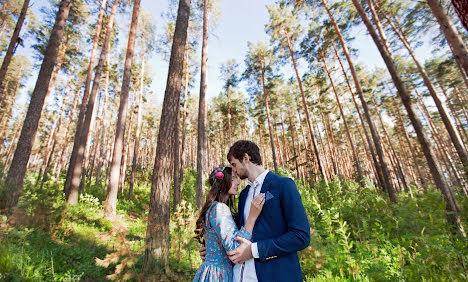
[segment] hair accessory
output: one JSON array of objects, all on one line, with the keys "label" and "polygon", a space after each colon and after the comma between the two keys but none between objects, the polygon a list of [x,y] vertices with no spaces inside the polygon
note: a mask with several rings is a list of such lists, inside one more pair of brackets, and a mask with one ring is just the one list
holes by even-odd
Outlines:
[{"label": "hair accessory", "polygon": [[224,177],[224,172],[223,174],[225,167],[223,166],[221,166],[213,170],[212,175],[212,177],[214,181],[215,184],[217,180],[222,180]]}]

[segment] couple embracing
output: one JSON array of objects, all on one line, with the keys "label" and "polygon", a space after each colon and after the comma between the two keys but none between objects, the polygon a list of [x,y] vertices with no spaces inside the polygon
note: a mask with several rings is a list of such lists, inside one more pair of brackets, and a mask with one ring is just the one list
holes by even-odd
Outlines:
[{"label": "couple embracing", "polygon": [[[306,213],[302,203],[301,197],[293,180],[289,178],[279,176],[263,168],[260,151],[257,145],[251,141],[241,140],[234,143],[229,150],[227,157],[231,167],[217,167],[210,175],[209,181],[211,188],[207,195],[205,204],[202,208],[196,224],[196,237],[205,247],[200,247],[200,254],[204,261],[197,271],[194,281],[232,281],[236,282],[259,281],[302,281],[302,275],[297,252],[308,247],[310,240],[310,228]],[[241,192],[239,197],[237,213],[234,205],[234,198],[238,193],[239,179],[248,179],[248,185]]]}]

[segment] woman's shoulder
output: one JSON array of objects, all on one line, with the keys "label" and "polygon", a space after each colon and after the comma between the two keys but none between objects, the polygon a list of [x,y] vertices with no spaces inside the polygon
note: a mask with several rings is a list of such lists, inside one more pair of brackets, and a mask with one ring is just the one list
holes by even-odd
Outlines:
[{"label": "woman's shoulder", "polygon": [[225,203],[219,202],[214,202],[212,207],[215,212],[216,216],[231,215],[231,212],[229,208]]},{"label": "woman's shoulder", "polygon": [[227,210],[229,213],[230,211],[230,210],[228,206],[224,203],[215,201],[209,206],[207,214],[213,215],[211,214],[218,214]]}]

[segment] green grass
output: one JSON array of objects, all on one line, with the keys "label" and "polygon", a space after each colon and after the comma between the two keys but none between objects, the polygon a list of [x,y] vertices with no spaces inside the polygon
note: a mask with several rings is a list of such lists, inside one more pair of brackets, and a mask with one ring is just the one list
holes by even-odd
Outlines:
[{"label": "green grass", "polygon": [[[311,242],[309,247],[299,254],[305,281],[468,281],[468,241],[453,234],[447,223],[444,202],[439,192],[431,191],[416,193],[414,199],[408,194],[400,193],[397,204],[390,204],[386,195],[378,192],[369,184],[364,189],[351,180],[334,180],[327,186],[323,183],[310,187],[297,182],[311,225]],[[35,175],[28,175],[17,213],[10,217],[0,216],[0,281],[102,281],[111,278],[137,280],[143,264],[144,243],[148,214],[150,187],[148,182],[138,184],[135,188],[133,200],[128,200],[128,186],[123,195],[119,195],[117,207],[118,221],[114,224],[103,217],[102,204],[106,196],[105,187],[94,183],[86,188],[77,206],[71,207],[66,204],[61,191],[55,187],[53,181],[47,183],[43,191],[38,191],[32,184]],[[185,173],[182,196],[184,201],[177,211],[171,213],[171,238],[170,263],[173,272],[178,281],[190,281],[201,263],[197,250],[199,245],[192,237],[197,214],[194,207],[196,173],[190,170]],[[463,222],[467,227],[468,201],[464,195],[457,195]],[[288,171],[282,169],[281,174],[290,175]]]}]

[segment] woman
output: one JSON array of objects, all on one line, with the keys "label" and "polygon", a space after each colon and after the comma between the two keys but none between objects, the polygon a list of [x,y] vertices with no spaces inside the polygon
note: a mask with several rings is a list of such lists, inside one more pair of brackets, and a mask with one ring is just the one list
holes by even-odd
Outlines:
[{"label": "woman", "polygon": [[211,188],[206,197],[206,201],[202,208],[196,224],[195,237],[201,244],[205,244],[207,252],[204,261],[197,271],[194,281],[232,281],[233,277],[232,264],[225,252],[236,249],[240,244],[234,238],[241,237],[250,240],[254,224],[262,209],[265,199],[264,193],[257,195],[252,201],[250,212],[245,225],[238,231],[231,212],[234,210],[234,196],[237,195],[239,182],[238,177],[232,174],[232,167],[217,167],[210,175],[209,181]]}]

